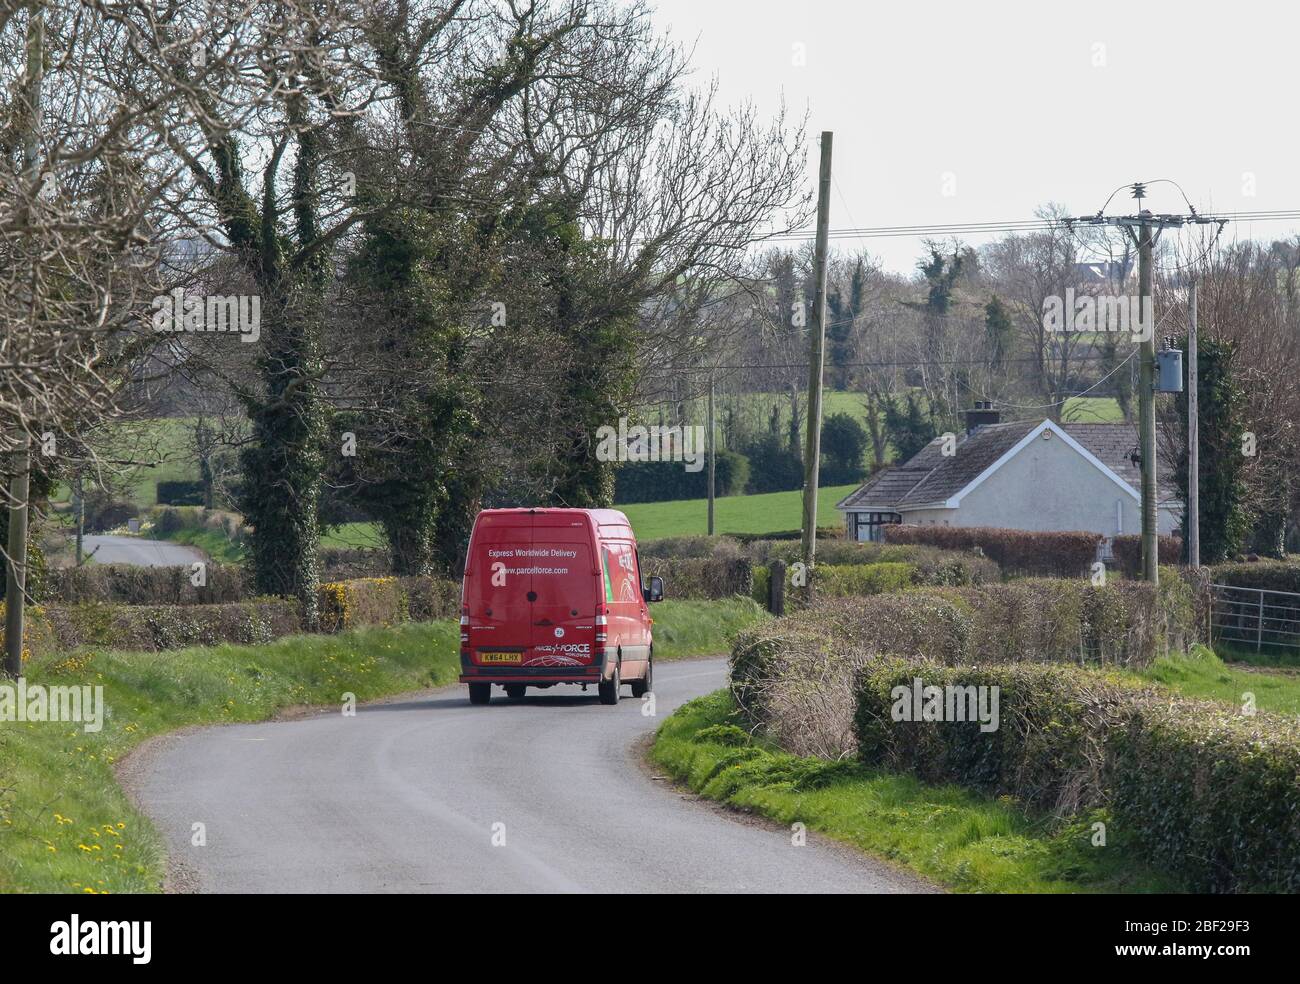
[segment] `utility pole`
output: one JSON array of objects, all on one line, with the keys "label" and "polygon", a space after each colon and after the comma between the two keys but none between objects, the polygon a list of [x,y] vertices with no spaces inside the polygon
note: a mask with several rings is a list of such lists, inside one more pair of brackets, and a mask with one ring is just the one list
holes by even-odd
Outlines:
[{"label": "utility pole", "polygon": [[[5,638],[4,672],[13,678],[21,677],[24,628],[30,457],[30,440],[24,429],[18,449],[12,454],[6,575]],[[25,176],[34,194],[39,178],[39,158],[38,139],[41,122],[44,45],[44,19],[43,0],[36,0],[29,7],[26,33],[25,100],[26,121],[23,146]]]},{"label": "utility pole", "polygon": [[1199,505],[1199,426],[1198,393],[1198,340],[1197,283],[1193,276],[1189,289],[1188,376],[1188,496],[1186,526],[1188,541],[1188,563],[1194,570],[1200,568]]},{"label": "utility pole", "polygon": [[1143,328],[1139,361],[1139,439],[1141,459],[1141,522],[1143,579],[1155,584],[1159,579],[1157,509],[1155,397],[1155,326],[1152,284],[1152,267],[1154,240],[1149,210],[1141,209],[1137,243],[1139,254],[1139,306]]},{"label": "utility pole", "polygon": [[811,570],[815,562],[818,483],[823,382],[827,265],[833,133],[824,130],[821,134],[819,189],[815,251],[815,290],[811,331],[811,348],[803,510],[802,537],[803,557],[806,567]]},{"label": "utility pole", "polygon": [[708,473],[707,506],[708,513],[707,524],[707,531],[709,536],[713,536],[715,532],[715,477],[716,473],[715,438],[715,401],[714,378],[711,372],[709,378],[707,408],[707,452],[708,460],[707,469]]},{"label": "utility pole", "polygon": [[1137,182],[1132,185],[1132,197],[1138,201],[1139,209],[1137,215],[1107,216],[1100,211],[1096,215],[1065,219],[1066,225],[1083,224],[1116,226],[1125,229],[1138,249],[1139,269],[1139,323],[1141,330],[1139,360],[1139,436],[1141,464],[1142,579],[1158,584],[1159,572],[1158,539],[1158,499],[1155,412],[1156,378],[1156,349],[1153,289],[1153,252],[1163,229],[1190,224],[1218,224],[1221,231],[1228,219],[1211,216],[1201,216],[1192,207],[1189,214],[1156,214],[1140,206],[1146,195],[1145,183]]}]

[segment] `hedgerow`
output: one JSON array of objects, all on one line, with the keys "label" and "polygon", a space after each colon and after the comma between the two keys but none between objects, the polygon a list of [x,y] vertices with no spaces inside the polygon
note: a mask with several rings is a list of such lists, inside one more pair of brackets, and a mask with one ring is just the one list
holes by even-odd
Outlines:
[{"label": "hedgerow", "polygon": [[[1027,804],[1066,816],[1104,806],[1156,863],[1183,876],[1199,891],[1295,891],[1300,888],[1300,723],[1263,711],[1248,717],[1232,706],[1171,696],[1094,671],[1029,663],[952,667],[933,662],[891,659],[866,664],[859,672],[854,728],[861,762],[913,773],[931,782],[952,782],[987,792],[1012,795]],[[927,686],[998,687],[998,730],[983,732],[978,722],[894,721],[895,687],[911,688],[918,678]]]}]

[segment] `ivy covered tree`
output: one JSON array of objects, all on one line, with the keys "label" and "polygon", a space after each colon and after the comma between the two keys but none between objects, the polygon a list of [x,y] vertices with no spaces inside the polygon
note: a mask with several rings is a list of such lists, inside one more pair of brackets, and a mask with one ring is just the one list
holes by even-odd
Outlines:
[{"label": "ivy covered tree", "polygon": [[[1250,531],[1244,474],[1247,458],[1243,451],[1245,395],[1235,375],[1236,343],[1212,338],[1200,338],[1198,350],[1199,491],[1201,562],[1212,565],[1242,552]],[[1165,445],[1174,483],[1186,503],[1189,487],[1187,416],[1188,412],[1187,385],[1173,400],[1173,414],[1165,414]],[[1186,350],[1186,335],[1176,343]],[[1184,361],[1184,383],[1188,371]]]}]

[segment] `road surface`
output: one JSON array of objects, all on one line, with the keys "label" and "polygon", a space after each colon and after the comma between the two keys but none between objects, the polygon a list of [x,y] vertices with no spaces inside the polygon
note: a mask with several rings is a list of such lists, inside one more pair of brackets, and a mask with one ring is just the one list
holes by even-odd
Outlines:
[{"label": "road surface", "polygon": [[94,561],[98,564],[123,564],[139,566],[186,566],[206,559],[206,555],[196,548],[166,541],[150,540],[132,536],[102,535],[85,535],[83,541],[84,553],[89,556],[94,550]]},{"label": "road surface", "polygon": [[[488,707],[469,706],[464,687],[437,690],[398,702],[365,706],[350,718],[338,713],[271,723],[210,728],[176,736],[145,752],[130,787],[163,834],[188,890],[230,892],[901,892],[930,890],[923,884],[839,845],[812,838],[796,847],[788,830],[731,815],[650,777],[636,743],[676,706],[725,683],[725,660],[713,659],[656,666],[657,717],[642,716],[642,702],[628,698],[611,708],[575,687],[556,687],[516,704],[496,695]],[[203,823],[206,846],[192,845],[195,823]]]}]

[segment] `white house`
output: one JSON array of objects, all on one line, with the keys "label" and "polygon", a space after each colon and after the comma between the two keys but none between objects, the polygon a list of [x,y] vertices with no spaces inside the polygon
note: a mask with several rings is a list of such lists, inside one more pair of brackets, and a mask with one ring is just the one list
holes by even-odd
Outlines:
[{"label": "white house", "polygon": [[[1139,441],[1136,426],[1122,423],[1055,423],[1049,420],[1000,423],[989,403],[967,412],[968,432],[954,443],[938,437],[905,464],[881,471],[836,505],[844,515],[849,539],[881,540],[884,526],[893,524],[999,527],[1038,531],[1092,531],[1109,537],[1140,533],[1140,470],[1135,460]],[[1161,478],[1158,503],[1158,530],[1162,535],[1174,532],[1182,519],[1183,504],[1175,491]]]}]

